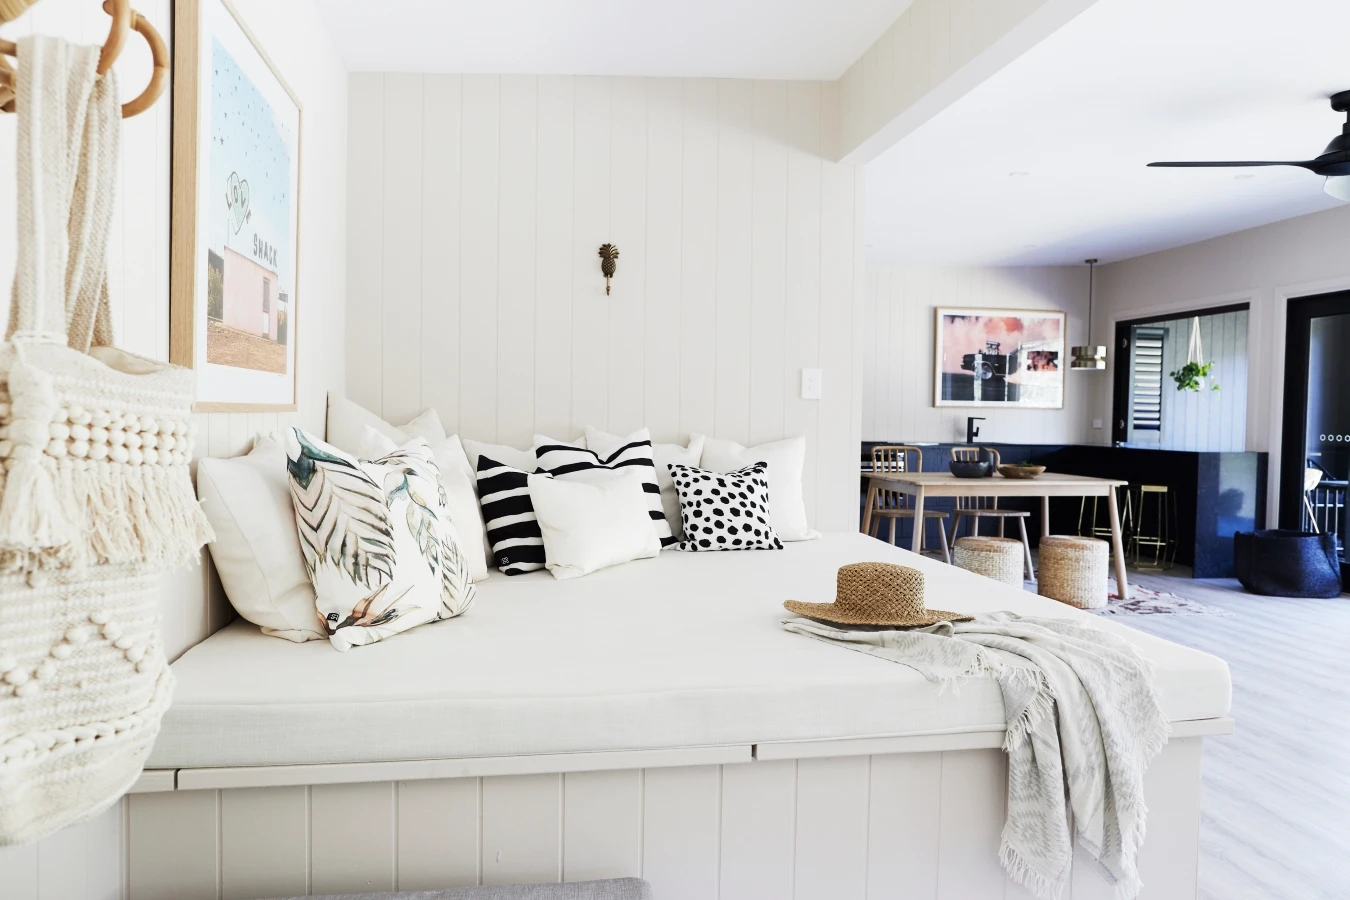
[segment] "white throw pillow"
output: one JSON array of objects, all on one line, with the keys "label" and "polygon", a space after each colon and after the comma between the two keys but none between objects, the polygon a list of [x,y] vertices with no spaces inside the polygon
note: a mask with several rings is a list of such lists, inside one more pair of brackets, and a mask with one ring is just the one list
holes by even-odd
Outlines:
[{"label": "white throw pillow", "polygon": [[350,454],[358,454],[366,426],[373,428],[393,441],[397,445],[402,445],[416,438],[424,438],[429,445],[434,447],[445,441],[447,437],[438,415],[434,409],[428,409],[404,425],[395,426],[361,406],[339,395],[330,392],[328,396],[327,419],[327,443]]},{"label": "white throw pillow", "polygon": [[660,553],[661,543],[650,514],[641,474],[621,471],[601,481],[592,482],[572,481],[541,474],[530,475],[527,483],[543,540],[547,567],[557,580],[576,578],[606,567],[637,559],[655,557]]},{"label": "white throw pillow", "polygon": [[340,651],[379,641],[418,625],[459,615],[469,607],[475,595],[466,558],[449,523],[449,513],[440,488],[439,471],[429,447],[420,439],[407,449],[399,450],[373,461],[362,461],[293,427],[287,437],[286,455],[297,529],[307,570],[314,587],[318,612],[333,646]]},{"label": "white throw pillow", "polygon": [[[693,435],[687,446],[674,443],[653,443],[653,450],[657,481],[659,487],[663,511],[673,536],[677,539],[683,537],[679,498],[668,468],[671,464],[700,467],[705,441],[704,435]],[[609,456],[618,449],[643,437],[650,439],[650,432],[645,428],[626,436],[615,435],[587,426],[585,434],[585,446],[601,456]]]},{"label": "white throw pillow", "polygon": [[600,455],[593,450],[546,442],[537,442],[534,447],[539,472],[568,480],[596,482],[611,478],[615,472],[640,472],[651,518],[664,548],[676,542],[663,510],[650,436],[645,428],[631,436],[631,440],[617,447],[610,454]]},{"label": "white throw pillow", "polygon": [[[520,449],[505,445],[486,443],[465,438],[462,442],[470,469],[476,479],[479,457],[485,455],[499,463],[529,473],[535,472],[537,466],[537,459],[533,448]],[[534,435],[534,444],[549,443],[584,449],[586,445],[584,437],[572,442],[556,440],[542,435]]]},{"label": "white throw pillow", "polygon": [[781,541],[798,541],[818,539],[822,535],[809,527],[804,504],[802,483],[806,446],[804,437],[795,437],[748,448],[729,440],[707,437],[703,449],[702,468],[721,473],[734,472],[761,461],[768,463],[769,505],[773,527]]},{"label": "white throw pillow", "polygon": [[263,633],[297,642],[325,638],[315,607],[315,594],[305,568],[297,533],[288,480],[285,449],[279,442],[266,437],[258,439],[250,455],[228,459],[204,458],[198,462],[197,488],[203,509],[216,535],[209,549],[229,601],[242,618],[261,627]]},{"label": "white throw pillow", "polygon": [[[466,556],[471,577],[474,582],[485,581],[488,576],[487,552],[475,552],[475,548],[486,548],[485,529],[475,487],[463,470],[468,464],[457,436],[431,448],[439,469],[439,476],[446,493],[451,525]],[[400,448],[393,441],[367,425],[359,456],[363,459],[377,459]],[[406,444],[403,449],[410,449],[414,444]]]}]

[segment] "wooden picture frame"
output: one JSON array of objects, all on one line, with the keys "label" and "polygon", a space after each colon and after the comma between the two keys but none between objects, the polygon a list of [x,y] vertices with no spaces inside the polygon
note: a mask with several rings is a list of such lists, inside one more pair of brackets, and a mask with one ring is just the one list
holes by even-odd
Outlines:
[{"label": "wooden picture frame", "polygon": [[303,109],[297,96],[229,0],[174,0],[174,53],[171,240],[170,362],[194,369],[197,375],[196,412],[296,411],[298,391],[300,168]]},{"label": "wooden picture frame", "polygon": [[934,354],[934,407],[1060,409],[1064,407],[1065,372],[1069,362],[1065,341],[1066,315],[1063,311],[940,307],[935,309]]}]

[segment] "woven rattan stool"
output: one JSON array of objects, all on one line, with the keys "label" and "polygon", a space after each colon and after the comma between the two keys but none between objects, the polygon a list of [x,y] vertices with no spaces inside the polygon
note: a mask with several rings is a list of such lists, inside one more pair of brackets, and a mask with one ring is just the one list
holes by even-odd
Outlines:
[{"label": "woven rattan stool", "polygon": [[957,539],[954,546],[953,561],[956,566],[1015,587],[1023,587],[1023,546],[1020,541],[1009,538],[968,536]]},{"label": "woven rattan stool", "polygon": [[1105,606],[1108,598],[1108,574],[1109,542],[1095,538],[1076,536],[1048,536],[1041,539],[1038,590],[1040,595],[1083,609],[1093,609]]}]

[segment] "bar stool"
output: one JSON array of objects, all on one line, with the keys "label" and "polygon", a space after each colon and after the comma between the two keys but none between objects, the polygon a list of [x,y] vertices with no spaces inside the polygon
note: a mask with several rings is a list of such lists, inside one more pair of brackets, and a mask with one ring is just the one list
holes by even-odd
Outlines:
[{"label": "bar stool", "polygon": [[[1140,484],[1136,492],[1135,515],[1135,527],[1129,538],[1127,553],[1132,553],[1136,567],[1157,570],[1169,569],[1174,565],[1176,549],[1177,512],[1170,489],[1167,485]],[[1142,560],[1142,551],[1144,547],[1152,548],[1152,560],[1146,565]]]},{"label": "bar stool", "polygon": [[[922,452],[919,448],[905,445],[879,445],[872,448],[872,472],[879,473],[922,472]],[[874,526],[872,536],[879,538],[881,519],[889,519],[889,543],[895,544],[897,519],[913,519],[915,511],[912,506],[912,498],[897,491],[883,490],[878,491],[876,505],[872,511]],[[944,520],[948,518],[947,512],[926,509],[924,513],[924,526],[933,521],[937,522],[942,555],[945,562],[951,564],[951,557]],[[926,538],[926,526],[920,538],[920,553]]]},{"label": "bar stool", "polygon": [[[978,536],[980,519],[989,518],[998,520],[998,537],[1003,538],[1007,519],[1016,519],[1024,552],[1026,578],[1032,580],[1036,577],[1025,523],[1030,515],[1029,511],[1000,509],[997,497],[957,497],[951,537],[954,544],[958,530],[964,518],[970,521],[971,535]],[[950,450],[952,461],[978,461],[981,448],[960,448],[954,447]],[[997,450],[985,447],[993,455],[995,470],[999,466],[1001,458]]]},{"label": "bar stool", "polygon": [[[1112,539],[1112,533],[1109,514],[1109,505],[1104,497],[1093,496],[1080,498],[1080,513],[1078,522],[1077,535],[1081,537],[1093,537],[1108,541],[1108,548]],[[1120,492],[1117,496],[1121,517],[1121,530],[1123,543],[1128,543],[1133,527],[1133,512],[1132,495],[1127,486],[1112,489]]]}]

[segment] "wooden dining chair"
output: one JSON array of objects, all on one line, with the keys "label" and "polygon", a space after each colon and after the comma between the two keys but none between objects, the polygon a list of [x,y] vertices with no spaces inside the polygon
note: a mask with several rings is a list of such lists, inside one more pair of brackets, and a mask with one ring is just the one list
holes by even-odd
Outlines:
[{"label": "wooden dining chair", "polygon": [[[979,535],[980,520],[985,518],[997,520],[998,524],[998,536],[1003,537],[1005,533],[1005,524],[1008,519],[1016,519],[1024,549],[1024,564],[1027,578],[1035,580],[1035,572],[1025,523],[1030,515],[1029,511],[999,509],[997,497],[957,497],[950,542],[955,543],[962,520],[968,521],[971,535]],[[951,456],[953,461],[977,461],[982,448],[964,447],[952,447]],[[995,468],[999,467],[1001,459],[997,449],[983,448],[993,455]]]},{"label": "wooden dining chair", "polygon": [[[872,471],[879,473],[922,472],[922,451],[916,447],[901,445],[879,445],[872,448]],[[913,519],[915,511],[912,505],[912,498],[897,491],[882,490],[878,492],[876,504],[873,510],[873,537],[879,537],[882,518],[889,520],[889,542],[894,545],[896,537],[896,520],[901,519]],[[951,563],[951,558],[944,521],[949,516],[946,512],[934,510],[924,510],[924,525],[931,521],[938,521],[938,532],[944,561]],[[924,527],[920,540],[920,553],[927,533]]]}]

